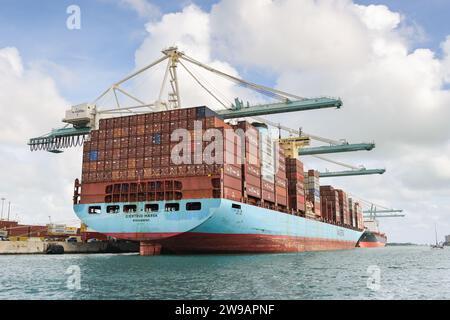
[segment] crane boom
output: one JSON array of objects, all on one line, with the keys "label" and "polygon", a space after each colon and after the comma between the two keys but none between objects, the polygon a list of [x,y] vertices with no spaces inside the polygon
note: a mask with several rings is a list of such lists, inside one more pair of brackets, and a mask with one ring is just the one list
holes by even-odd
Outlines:
[{"label": "crane boom", "polygon": [[242,103],[237,103],[232,109],[220,110],[216,112],[225,119],[239,118],[273,114],[312,110],[316,109],[333,108],[340,108],[342,105],[342,101],[338,99],[328,98],[317,98],[315,99],[310,99],[298,100],[268,104],[257,105],[244,107]]},{"label": "crane boom", "polygon": [[386,170],[384,169],[360,169],[358,170],[349,170],[345,171],[329,172],[320,172],[320,178],[340,177],[349,176],[373,175],[376,174],[384,174]]},{"label": "crane boom", "polygon": [[377,214],[382,213],[401,213],[404,211],[402,210],[396,210],[392,209],[389,209],[385,210],[367,210],[362,212],[365,213],[373,213]]},{"label": "crane boom", "polygon": [[360,143],[358,144],[349,144],[337,145],[325,146],[315,147],[301,148],[299,151],[299,156],[323,154],[347,152],[362,151],[364,150],[369,151],[375,148],[375,143]]}]

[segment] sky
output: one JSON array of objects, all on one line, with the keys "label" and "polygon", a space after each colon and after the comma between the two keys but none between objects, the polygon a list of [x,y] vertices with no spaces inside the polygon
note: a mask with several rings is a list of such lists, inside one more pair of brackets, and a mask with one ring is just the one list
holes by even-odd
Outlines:
[{"label": "sky", "polygon": [[[270,120],[334,139],[344,138],[351,142],[376,141],[375,151],[328,155],[333,159],[370,168],[387,168],[385,175],[328,179],[321,182],[342,188],[354,196],[383,206],[405,209],[406,218],[381,219],[380,224],[392,242],[434,242],[434,226],[436,222],[440,236],[450,233],[450,18],[450,2],[442,0],[421,1],[417,0],[376,1],[364,0],[262,0],[180,1],[123,0],[67,1],[63,0],[21,1],[3,0],[0,15],[0,115],[4,122],[0,129],[0,196],[12,202],[12,217],[26,223],[77,222],[71,206],[73,180],[81,175],[81,149],[70,150],[59,155],[47,153],[30,153],[25,143],[28,139],[62,126],[61,119],[71,105],[91,101],[110,85],[132,71],[156,59],[163,48],[174,45],[198,60],[245,79],[307,97],[326,96],[340,97],[344,103],[342,110],[325,110],[270,116]],[[186,104],[213,104],[186,76],[180,75],[182,98]],[[233,85],[205,75],[231,101],[237,96],[253,101],[259,98]],[[150,98],[158,91],[158,76],[146,75],[134,91]],[[68,30],[66,22],[70,15],[66,10],[71,4],[80,7],[80,29]],[[305,156],[304,161],[308,168],[336,170],[342,168]]]}]

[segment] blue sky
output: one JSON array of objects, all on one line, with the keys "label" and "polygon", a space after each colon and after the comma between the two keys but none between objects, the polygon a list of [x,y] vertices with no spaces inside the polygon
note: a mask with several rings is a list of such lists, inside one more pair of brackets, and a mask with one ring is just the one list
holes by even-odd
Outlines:
[{"label": "blue sky", "polygon": [[[95,72],[96,87],[86,86],[79,83],[61,81],[57,84],[63,95],[73,103],[91,99],[106,86],[134,68],[134,54],[145,36],[145,23],[149,20],[145,17],[139,17],[137,13],[113,0],[60,0],[23,1],[21,6],[16,0],[2,0],[2,9],[0,13],[0,47],[13,46],[19,49],[25,64],[34,63],[42,63],[49,73],[59,78],[58,69],[48,65],[48,61],[74,72],[77,79],[90,76]],[[408,24],[417,24],[424,29],[426,36],[424,40],[414,44],[414,47],[431,47],[439,56],[440,50],[439,45],[450,32],[450,20],[447,15],[450,10],[450,2],[443,0],[430,0],[425,3],[421,0],[397,0],[393,1],[357,0],[359,4],[384,4],[393,10],[406,15]],[[151,2],[159,7],[162,14],[181,10],[187,4],[194,3],[208,12],[216,1],[210,0],[184,1],[168,0],[155,0]],[[82,22],[82,30],[70,31],[64,26],[67,18],[66,8],[73,3],[81,6]],[[249,71],[242,73],[249,79],[271,85],[270,75]]]}]

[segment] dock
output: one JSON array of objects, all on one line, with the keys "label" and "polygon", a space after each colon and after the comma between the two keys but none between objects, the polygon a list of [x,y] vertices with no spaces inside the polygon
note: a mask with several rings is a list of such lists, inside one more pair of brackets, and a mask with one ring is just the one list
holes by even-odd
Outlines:
[{"label": "dock", "polygon": [[0,255],[23,254],[47,254],[49,247],[63,248],[58,253],[71,254],[87,254],[110,253],[128,253],[139,252],[139,243],[133,242],[103,242],[81,243],[55,242],[39,241],[0,241]]}]

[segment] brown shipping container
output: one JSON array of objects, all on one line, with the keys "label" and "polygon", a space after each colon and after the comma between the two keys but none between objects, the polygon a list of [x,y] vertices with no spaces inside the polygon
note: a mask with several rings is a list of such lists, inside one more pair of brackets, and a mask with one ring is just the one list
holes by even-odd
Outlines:
[{"label": "brown shipping container", "polygon": [[256,176],[251,174],[248,174],[244,175],[244,181],[248,182],[246,183],[252,185],[257,186],[259,187],[261,183],[261,178],[260,176]]},{"label": "brown shipping container", "polygon": [[242,194],[241,190],[237,190],[232,188],[224,187],[223,190],[223,197],[226,199],[228,199],[236,201],[241,201],[242,199]]},{"label": "brown shipping container", "polygon": [[273,192],[268,191],[264,190],[262,190],[262,199],[265,201],[267,201],[275,203],[275,193]]},{"label": "brown shipping container", "polygon": [[242,190],[242,180],[233,176],[230,176],[226,174],[224,174],[223,179],[223,186],[229,188],[237,190]]},{"label": "brown shipping container", "polygon": [[347,195],[344,191],[340,190],[337,190],[338,194],[339,203],[340,215],[340,221],[346,225],[350,225],[350,221],[348,215],[349,215],[348,206],[348,199]]},{"label": "brown shipping container", "polygon": [[261,188],[258,186],[254,186],[249,184],[245,184],[245,191],[247,195],[247,196],[251,196],[257,198],[261,198]]}]

